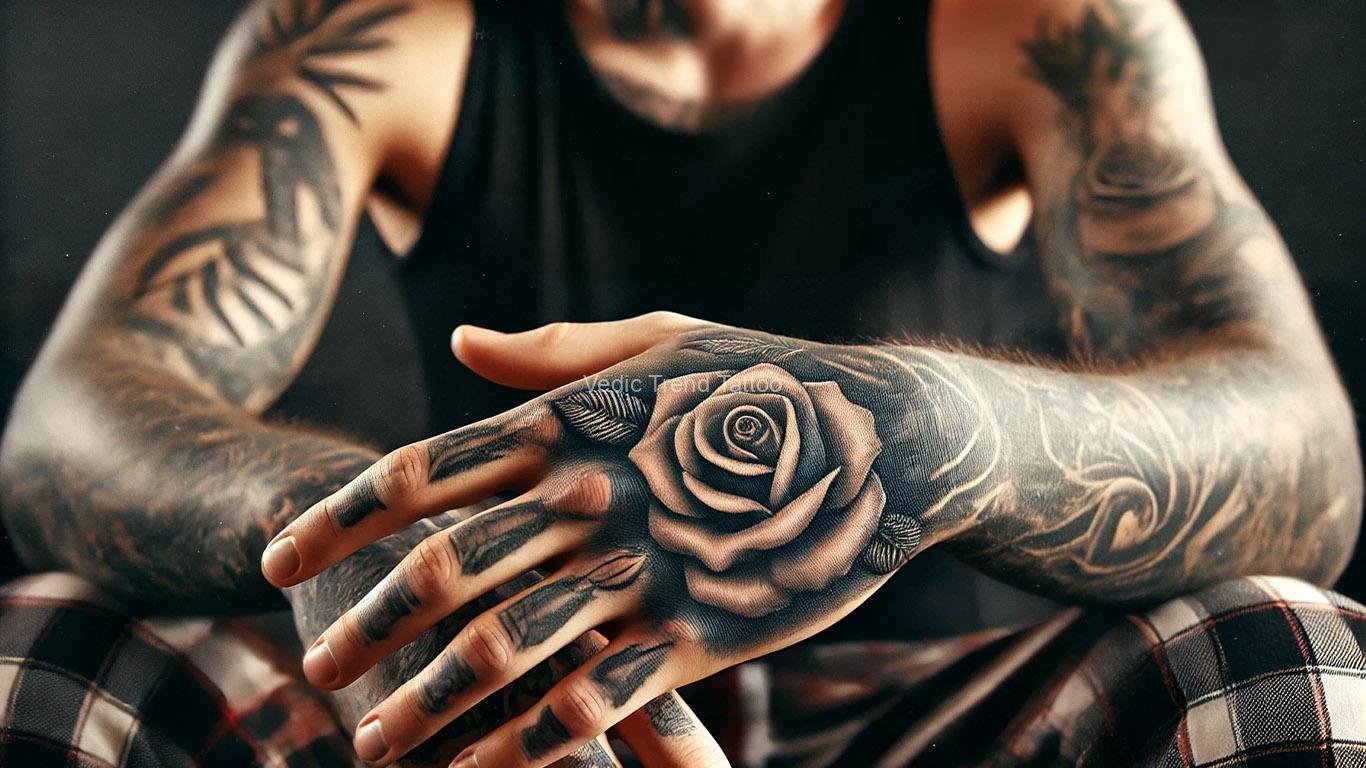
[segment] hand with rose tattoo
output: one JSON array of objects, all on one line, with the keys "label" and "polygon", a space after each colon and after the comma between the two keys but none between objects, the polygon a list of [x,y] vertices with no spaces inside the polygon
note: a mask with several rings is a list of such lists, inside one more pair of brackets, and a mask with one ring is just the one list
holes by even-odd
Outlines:
[{"label": "hand with rose tattoo", "polygon": [[[886,405],[870,376],[842,371],[837,348],[809,345],[672,317],[651,317],[615,325],[653,343],[644,353],[587,379],[564,371],[550,376],[573,382],[504,415],[397,451],[290,525],[265,557],[265,572],[277,584],[297,584],[400,525],[502,492],[514,497],[420,544],[378,587],[319,638],[304,664],[309,680],[327,689],[344,686],[428,627],[471,601],[537,567],[552,573],[544,582],[520,592],[471,621],[434,663],[361,720],[358,742],[362,755],[390,760],[581,635],[600,627],[613,641],[532,708],[476,745],[480,765],[542,765],[563,755],[672,688],[811,635],[853,609],[918,548],[922,528],[911,511],[891,507],[877,465],[885,450],[871,407]],[[668,330],[642,336],[648,322]]]},{"label": "hand with rose tattoo", "polygon": [[[1290,449],[1269,439],[1312,415],[1264,411],[1284,424],[1273,431],[1241,414],[1273,372],[1260,358],[1234,355],[1113,368],[1052,366],[915,345],[823,345],[656,313],[621,322],[552,326],[516,335],[464,328],[452,343],[464,364],[499,384],[551,392],[507,413],[397,450],[295,520],[273,541],[262,562],[266,577],[278,585],[297,584],[411,521],[502,494],[512,497],[421,543],[367,596],[324,632],[305,657],[305,674],[322,688],[340,688],[447,615],[535,569],[549,575],[475,616],[432,663],[363,717],[356,737],[359,754],[388,762],[585,633],[600,631],[610,642],[558,682],[541,700],[470,746],[454,763],[458,767],[546,766],[642,708],[659,734],[670,733],[665,691],[806,638],[848,614],[921,549],[939,543],[978,568],[1062,600],[1129,604],[1162,599],[1224,578],[1267,570],[1314,578],[1322,563],[1297,550],[1300,541],[1330,537],[1334,517],[1306,516],[1303,537],[1247,535],[1284,523],[1268,511],[1295,497],[1307,509],[1333,508],[1337,486],[1309,487],[1286,473],[1265,472],[1265,453]],[[710,756],[682,763],[708,766]]]}]

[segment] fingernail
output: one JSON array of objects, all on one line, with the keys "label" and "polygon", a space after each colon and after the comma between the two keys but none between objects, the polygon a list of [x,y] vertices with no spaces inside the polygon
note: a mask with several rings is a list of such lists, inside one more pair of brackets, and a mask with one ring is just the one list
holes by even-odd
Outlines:
[{"label": "fingernail", "polygon": [[459,755],[452,764],[450,768],[478,768],[479,763],[473,745]]},{"label": "fingernail", "polygon": [[339,667],[331,650],[326,640],[321,638],[309,649],[303,659],[302,666],[305,677],[316,686],[327,686],[334,682],[340,675]]},{"label": "fingernail", "polygon": [[354,747],[358,756],[368,762],[376,762],[389,751],[382,732],[380,721],[376,718],[363,725],[357,730],[354,740]]},{"label": "fingernail", "polygon": [[453,351],[458,353],[461,347],[463,340],[463,332],[464,326],[457,326],[452,332],[450,339],[450,345]]},{"label": "fingernail", "polygon": [[286,536],[276,540],[269,545],[262,556],[262,570],[272,580],[278,582],[284,581],[295,575],[301,567],[301,557],[292,536]]}]

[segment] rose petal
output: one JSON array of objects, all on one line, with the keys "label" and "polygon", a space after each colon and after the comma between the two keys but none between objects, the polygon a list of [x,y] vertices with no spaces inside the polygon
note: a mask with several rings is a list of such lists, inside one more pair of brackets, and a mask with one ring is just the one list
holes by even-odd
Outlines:
[{"label": "rose petal", "polygon": [[[713,409],[713,403],[718,403],[723,407],[725,398],[710,398],[689,415],[694,418],[688,422],[695,447],[702,458],[724,470],[747,477],[754,477],[772,473],[773,467],[762,465],[757,458],[747,461],[723,454],[715,448],[706,432],[712,423],[709,418]],[[702,474],[702,470],[687,469],[694,474]]]},{"label": "rose petal", "polygon": [[728,395],[718,394],[706,399],[693,413],[697,416],[693,428],[698,450],[704,458],[722,468],[737,474],[753,476],[771,473],[774,468],[757,460],[747,461],[724,455],[713,443],[712,429],[720,433],[726,416],[737,407],[747,405],[758,407],[766,413],[772,409],[777,411],[780,419],[788,407],[785,398],[771,395],[757,397],[742,393],[733,393]]},{"label": "rose petal", "polygon": [[648,432],[627,455],[641,472],[654,495],[669,509],[678,514],[693,517],[700,517],[706,514],[706,510],[682,485],[682,472],[673,455],[673,434],[682,418],[675,416]]},{"label": "rose petal", "polygon": [[716,544],[727,534],[721,534],[691,518],[674,514],[668,510],[652,505],[648,517],[648,526],[651,537],[659,546],[668,551],[696,558],[715,570],[719,570],[721,566],[714,558]]},{"label": "rose petal", "polygon": [[717,396],[738,392],[751,395],[779,394],[791,407],[784,426],[784,437],[775,471],[772,491],[768,500],[770,508],[778,508],[791,500],[793,494],[808,488],[829,470],[819,422],[807,391],[797,379],[780,367],[765,363],[744,370],[727,379],[717,390]]},{"label": "rose petal", "polygon": [[861,487],[882,447],[871,412],[849,401],[835,382],[805,383],[821,426],[829,461],[844,467],[845,471],[831,492],[830,504],[835,507],[842,507],[850,503]]},{"label": "rose petal", "polygon": [[729,574],[718,576],[689,564],[684,570],[689,593],[698,601],[746,618],[760,618],[790,604],[790,595],[776,587],[760,573],[742,576]]},{"label": "rose petal", "polygon": [[[722,436],[728,453],[738,458],[746,458],[770,463],[776,459],[776,453],[781,443],[781,430],[773,417],[764,410],[756,406],[746,405],[735,409],[726,415],[721,426]],[[758,441],[748,440],[742,445],[732,433],[732,426],[740,423],[744,419],[751,419],[765,430]]]},{"label": "rose petal", "polygon": [[661,381],[656,388],[656,397],[650,421],[645,430],[647,434],[656,429],[671,418],[692,410],[701,402],[716,391],[733,372],[729,371],[719,371],[690,374]]},{"label": "rose petal", "polygon": [[877,528],[886,499],[882,484],[876,474],[869,474],[867,481],[848,508],[835,514],[839,516],[834,525],[815,540],[804,542],[770,561],[773,582],[790,593],[825,590],[834,580],[847,574],[860,553],[868,544]]},{"label": "rose petal", "polygon": [[682,479],[683,484],[699,501],[710,509],[726,513],[741,514],[759,513],[768,516],[772,512],[758,502],[748,498],[718,490],[703,482],[690,473],[684,472]]},{"label": "rose petal", "polygon": [[778,513],[748,528],[737,531],[720,531],[703,523],[676,517],[652,510],[649,521],[650,531],[660,545],[669,551],[690,554],[698,559],[711,571],[720,572],[733,568],[736,564],[761,552],[772,550],[793,541],[806,531],[819,510],[829,488],[840,472],[836,469]]},{"label": "rose petal", "polygon": [[683,471],[697,475],[705,471],[702,457],[696,447],[693,437],[696,421],[696,411],[692,411],[683,415],[677,427],[673,433],[673,447],[676,458]]}]

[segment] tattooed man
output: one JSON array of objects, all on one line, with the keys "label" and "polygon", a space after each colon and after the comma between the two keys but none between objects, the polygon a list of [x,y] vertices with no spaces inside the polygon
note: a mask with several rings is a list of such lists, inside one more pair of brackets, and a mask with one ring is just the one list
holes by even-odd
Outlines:
[{"label": "tattooed man", "polygon": [[[580,0],[519,4],[441,0],[275,0],[254,5],[227,39],[184,143],[111,231],[88,267],[16,406],[1,464],[7,525],[31,567],[72,571],[126,599],[201,612],[260,611],[286,596],[306,645],[302,673],[341,699],[360,759],[393,763],[436,735],[457,768],[615,763],[601,735],[617,727],[646,765],[712,765],[726,759],[672,690],[743,663],[731,760],[768,765],[898,765],[910,762],[1229,764],[1252,759],[1366,760],[1365,611],[1326,588],[1344,568],[1360,526],[1362,482],[1353,418],[1284,245],[1222,151],[1196,46],[1172,0],[798,0],[752,5],[706,0]],[[398,262],[427,398],[374,405],[395,416],[423,408],[427,430],[383,455],[346,438],[262,417],[304,366],[333,306],[353,232],[366,212]],[[382,372],[337,367],[336,387],[365,387]],[[520,405],[510,390],[543,392]]]}]

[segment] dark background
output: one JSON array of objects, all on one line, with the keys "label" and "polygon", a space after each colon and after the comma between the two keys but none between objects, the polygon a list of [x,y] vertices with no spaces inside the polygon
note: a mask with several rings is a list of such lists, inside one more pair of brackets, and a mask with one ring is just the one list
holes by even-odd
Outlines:
[{"label": "dark background", "polygon": [[[0,409],[7,412],[15,387],[41,342],[67,290],[98,237],[174,143],[188,116],[214,43],[242,4],[217,0],[0,0]],[[1366,0],[1192,0],[1183,3],[1207,56],[1221,127],[1234,160],[1283,232],[1299,264],[1345,380],[1358,406],[1366,400],[1366,330],[1359,309],[1366,294],[1361,281],[1366,251],[1366,47]],[[1358,598],[1366,597],[1366,557],[1359,557],[1340,588]]]}]

